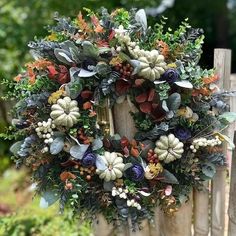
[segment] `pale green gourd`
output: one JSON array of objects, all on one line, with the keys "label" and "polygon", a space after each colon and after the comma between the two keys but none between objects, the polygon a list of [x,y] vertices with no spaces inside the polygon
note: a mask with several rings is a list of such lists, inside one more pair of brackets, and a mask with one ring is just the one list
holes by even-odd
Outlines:
[{"label": "pale green gourd", "polygon": [[52,105],[51,110],[50,117],[54,120],[54,124],[57,126],[64,126],[68,128],[70,128],[78,122],[78,119],[80,116],[78,105],[77,101],[73,100],[72,101],[70,97],[65,97],[62,99],[58,99],[56,104]]},{"label": "pale green gourd", "polygon": [[177,159],[181,158],[182,155],[184,151],[183,146],[184,148],[184,144],[183,143],[179,141],[180,140],[173,135],[174,134],[170,134],[167,136],[161,136],[159,140],[157,141],[156,142],[156,147],[154,150],[154,151],[158,156],[159,160],[166,162],[164,163],[169,163]]}]

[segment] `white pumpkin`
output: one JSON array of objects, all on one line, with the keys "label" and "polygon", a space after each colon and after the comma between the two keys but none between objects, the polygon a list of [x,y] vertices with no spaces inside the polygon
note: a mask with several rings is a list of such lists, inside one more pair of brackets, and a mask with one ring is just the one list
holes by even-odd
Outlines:
[{"label": "white pumpkin", "polygon": [[159,140],[157,141],[156,142],[156,147],[154,150],[154,151],[158,156],[159,160],[161,160],[165,162],[165,163],[169,163],[177,159],[181,158],[182,155],[184,151],[183,146],[184,148],[184,144],[183,143],[179,141],[180,140],[173,135],[174,134],[170,134],[167,136],[161,136]]},{"label": "white pumpkin", "polygon": [[70,97],[65,97],[62,99],[58,99],[56,104],[52,105],[51,110],[50,117],[54,120],[54,124],[57,126],[64,126],[69,128],[76,124],[78,121],[78,119],[80,116],[78,105],[77,101],[73,100],[72,101]]},{"label": "white pumpkin", "polygon": [[160,78],[160,77],[165,71],[167,67],[166,68],[166,64],[164,60],[164,56],[159,54],[160,53],[156,50],[151,50],[153,51],[147,52],[145,53],[145,57],[144,55],[138,58],[138,59],[140,62],[140,70],[139,75],[143,77],[152,81],[153,81]]},{"label": "white pumpkin", "polygon": [[111,153],[106,151],[103,156],[100,156],[106,167],[105,169],[101,170],[97,169],[96,172],[99,176],[99,178],[104,179],[104,181],[108,182],[122,177],[123,176],[123,172],[125,165],[123,162],[123,158],[116,153],[114,152]]}]

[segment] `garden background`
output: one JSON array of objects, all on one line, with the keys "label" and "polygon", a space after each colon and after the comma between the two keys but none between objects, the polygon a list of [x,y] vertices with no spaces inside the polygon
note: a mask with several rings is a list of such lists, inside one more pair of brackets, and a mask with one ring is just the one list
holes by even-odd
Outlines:
[{"label": "garden background", "polygon": [[[111,9],[122,7],[129,9],[133,7],[140,8],[145,8],[147,14],[151,25],[160,20],[162,16],[168,17],[168,27],[175,28],[183,20],[188,17],[191,26],[203,28],[206,36],[205,43],[203,48],[204,52],[200,63],[207,68],[212,67],[214,48],[231,48],[233,52],[232,69],[232,73],[236,72],[236,32],[236,0],[165,0],[98,0],[75,0],[65,1],[47,0],[43,1],[33,0],[0,0],[0,80],[2,81],[11,79],[20,71],[22,66],[31,58],[27,47],[27,43],[36,37],[44,37],[46,34],[46,26],[53,23],[53,16],[56,11],[61,15],[70,16],[76,16],[83,7],[89,8],[95,11],[102,6]],[[10,158],[10,154],[8,150],[10,143],[2,139],[0,141],[0,235],[12,236],[41,235],[47,236],[80,235],[85,236],[91,234],[90,229],[86,223],[80,224],[73,224],[69,211],[63,216],[58,216],[56,207],[45,210],[39,209],[37,199],[32,202],[33,190],[26,170],[22,170],[16,171]],[[14,101],[7,101],[0,99],[0,132],[3,132],[10,121],[9,108]],[[0,88],[0,94],[3,95],[4,91],[4,84]]]}]

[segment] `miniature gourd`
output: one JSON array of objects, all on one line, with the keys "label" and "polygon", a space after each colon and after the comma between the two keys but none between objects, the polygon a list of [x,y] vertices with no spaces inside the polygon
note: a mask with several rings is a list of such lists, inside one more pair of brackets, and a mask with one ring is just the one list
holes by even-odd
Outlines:
[{"label": "miniature gourd", "polygon": [[163,73],[165,72],[166,68],[166,64],[164,60],[164,56],[159,54],[160,53],[156,50],[153,50],[149,52],[145,52],[143,56],[139,57],[138,60],[140,63],[140,68],[139,75],[142,76],[147,79],[153,81],[160,78]]},{"label": "miniature gourd", "polygon": [[178,138],[177,138],[172,134],[167,135],[169,136],[162,135],[158,141],[156,141],[156,147],[154,150],[154,151],[158,156],[159,160],[164,161],[164,163],[169,163],[177,159],[181,158],[182,155],[184,151],[183,146],[184,146],[182,142],[180,142]]},{"label": "miniature gourd", "polygon": [[66,97],[58,99],[56,104],[52,105],[51,110],[50,117],[54,120],[54,124],[57,126],[64,126],[68,128],[70,128],[78,122],[78,119],[80,116],[78,105],[77,101],[73,100],[72,101],[70,97]]},{"label": "miniature gourd", "polygon": [[97,169],[96,172],[99,176],[99,178],[104,179],[106,182],[117,179],[122,177],[125,165],[123,162],[123,158],[116,153],[115,152],[111,152],[111,153],[106,151],[104,154],[105,155],[100,156],[105,165],[105,168],[102,170]]}]

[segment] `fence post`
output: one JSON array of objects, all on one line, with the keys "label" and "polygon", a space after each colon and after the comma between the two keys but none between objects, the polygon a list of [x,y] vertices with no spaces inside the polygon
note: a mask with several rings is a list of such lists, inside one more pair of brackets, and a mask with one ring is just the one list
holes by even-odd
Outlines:
[{"label": "fence post", "polygon": [[[228,236],[232,236],[236,235],[236,198],[235,200],[236,192],[236,150],[234,149],[232,153],[232,156],[230,166],[230,188],[229,199],[228,214],[229,218],[228,231]],[[230,101],[231,111],[236,112],[236,97],[231,97]],[[231,90],[236,90],[236,75],[234,74],[232,75],[231,76]],[[234,122],[231,127],[231,137],[233,132],[234,139],[233,137],[234,143],[236,143],[236,138],[235,125],[236,125]]]},{"label": "fence post", "polygon": [[[226,177],[226,173],[227,167],[219,167],[216,172],[214,179],[212,181],[212,186],[211,193],[212,197],[211,208],[211,236],[223,236],[225,227],[225,203],[226,197],[225,199]],[[222,88],[227,91],[230,89],[230,84],[231,62],[231,50],[227,49],[214,49],[214,66],[218,75],[220,79],[218,85],[221,89]],[[227,157],[227,146],[225,143],[224,147],[224,153]],[[227,130],[225,132],[227,135]]]},{"label": "fence post", "polygon": [[204,184],[205,189],[202,191],[194,190],[194,200],[193,198],[194,204],[193,202],[194,208],[194,213],[193,211],[194,217],[194,236],[208,236],[209,232],[209,181],[206,181]]}]

